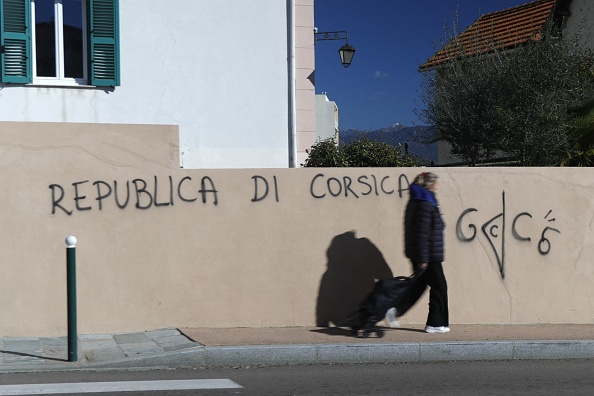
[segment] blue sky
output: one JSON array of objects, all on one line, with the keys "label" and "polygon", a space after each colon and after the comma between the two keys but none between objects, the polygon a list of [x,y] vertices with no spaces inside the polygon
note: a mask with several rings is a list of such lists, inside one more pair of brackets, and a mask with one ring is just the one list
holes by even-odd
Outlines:
[{"label": "blue sky", "polygon": [[314,20],[319,32],[344,30],[348,32],[349,42],[357,50],[350,68],[344,68],[340,62],[338,50],[344,41],[319,41],[315,46],[316,68],[315,73],[316,93],[326,92],[329,99],[335,101],[339,108],[339,126],[341,130],[352,128],[371,130],[389,126],[397,122],[409,126],[424,124],[415,114],[414,109],[423,107],[420,98],[422,76],[417,70],[420,65],[436,52],[436,45],[444,35],[444,26],[451,26],[457,10],[459,15],[459,29],[465,29],[482,14],[505,9],[530,2],[530,0],[314,0]]}]

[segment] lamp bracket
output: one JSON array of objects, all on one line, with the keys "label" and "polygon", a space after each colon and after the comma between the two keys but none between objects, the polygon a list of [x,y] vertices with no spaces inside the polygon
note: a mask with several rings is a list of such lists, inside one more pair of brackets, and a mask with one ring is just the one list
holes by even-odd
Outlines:
[{"label": "lamp bracket", "polygon": [[346,31],[339,31],[319,32],[315,31],[314,33],[315,39],[315,44],[319,41],[328,40],[345,40],[348,45],[348,32]]}]

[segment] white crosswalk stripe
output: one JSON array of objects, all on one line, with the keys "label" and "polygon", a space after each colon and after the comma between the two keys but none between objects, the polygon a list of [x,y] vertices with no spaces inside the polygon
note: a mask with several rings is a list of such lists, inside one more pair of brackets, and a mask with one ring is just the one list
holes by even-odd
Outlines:
[{"label": "white crosswalk stripe", "polygon": [[0,395],[44,395],[53,394],[76,393],[122,392],[139,391],[154,391],[187,390],[222,389],[243,388],[240,385],[228,379],[198,379],[194,380],[175,380],[141,381],[103,382],[77,383],[35,384],[0,385]]}]

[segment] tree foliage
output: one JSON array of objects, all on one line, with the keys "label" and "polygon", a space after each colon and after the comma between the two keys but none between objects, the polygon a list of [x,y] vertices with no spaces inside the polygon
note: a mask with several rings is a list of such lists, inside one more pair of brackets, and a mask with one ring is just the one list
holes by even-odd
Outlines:
[{"label": "tree foliage", "polygon": [[594,166],[594,97],[589,103],[576,110],[576,124],[570,133],[570,140],[571,144],[569,148],[566,152],[565,158],[561,162],[561,166]]},{"label": "tree foliage", "polygon": [[360,136],[350,143],[337,145],[335,140],[331,138],[317,142],[307,151],[308,157],[302,167],[409,167],[420,166],[422,161],[415,157],[408,154],[403,155],[401,145],[395,147],[387,143],[375,141],[363,136]]},{"label": "tree foliage", "polygon": [[317,141],[310,149],[306,150],[308,157],[302,166],[307,167],[347,167],[348,163],[342,151],[341,151],[333,138]]},{"label": "tree foliage", "polygon": [[[587,143],[577,132],[582,118],[573,109],[580,108],[594,97],[594,57],[582,44],[581,36],[562,37],[552,23],[543,33],[542,38],[512,49],[500,50],[493,47],[489,53],[477,56],[465,55],[440,65],[435,70],[424,72],[421,99],[425,107],[417,113],[428,124],[435,126],[433,135],[428,137],[427,142],[445,141],[451,144],[453,155],[473,165],[496,156],[506,156],[522,166],[554,166],[563,164],[571,153],[577,151],[586,152],[594,146],[581,147],[578,142]],[[464,48],[460,48],[460,53],[467,53]]]}]

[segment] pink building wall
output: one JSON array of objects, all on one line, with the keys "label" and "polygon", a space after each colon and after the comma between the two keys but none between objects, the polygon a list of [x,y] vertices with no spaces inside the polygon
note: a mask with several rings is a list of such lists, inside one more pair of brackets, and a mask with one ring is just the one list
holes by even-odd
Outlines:
[{"label": "pink building wall", "polygon": [[315,94],[314,76],[315,62],[314,39],[314,0],[295,0],[295,31],[296,87],[296,104],[297,152],[297,166],[303,163],[307,157],[305,150],[310,148],[315,143],[316,133]]}]

